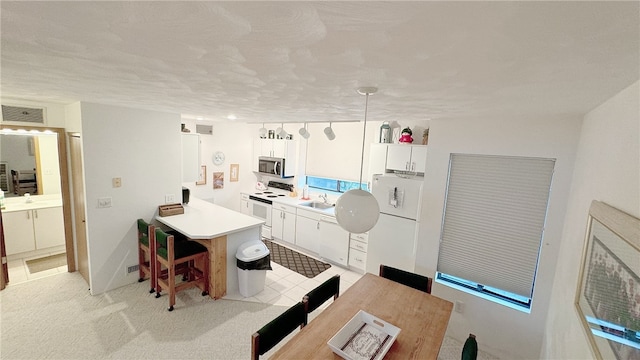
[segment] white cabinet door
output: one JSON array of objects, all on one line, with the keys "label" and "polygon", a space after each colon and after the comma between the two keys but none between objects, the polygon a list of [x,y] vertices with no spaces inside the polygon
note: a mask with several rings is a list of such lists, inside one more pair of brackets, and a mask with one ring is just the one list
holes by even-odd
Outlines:
[{"label": "white cabinet door", "polygon": [[400,144],[398,145],[389,145],[387,151],[387,163],[386,165],[387,169],[392,170],[406,171],[410,170],[411,146],[407,145]]},{"label": "white cabinet door", "polygon": [[33,225],[37,249],[41,249],[65,244],[64,231],[64,223],[62,207],[49,208],[37,209],[32,211],[34,227]]},{"label": "white cabinet door", "polygon": [[298,215],[296,218],[295,237],[296,241],[296,245],[307,250],[312,253],[317,254],[319,250],[319,220],[306,217]]},{"label": "white cabinet door", "polygon": [[338,225],[335,218],[323,217],[320,220],[320,242],[319,253],[321,257],[325,259],[346,267],[348,263],[349,243],[349,233]]},{"label": "white cabinet door", "polygon": [[387,150],[388,144],[382,143],[376,143],[370,145],[369,164],[367,176],[367,181],[371,181],[373,174],[383,174],[386,172]]},{"label": "white cabinet door", "polygon": [[425,173],[426,168],[427,146],[412,146],[411,161],[412,167],[411,171],[421,173]]},{"label": "white cabinet door", "polygon": [[296,207],[277,203],[273,203],[272,216],[272,234],[273,238],[294,244],[296,234],[295,230],[296,224]]},{"label": "white cabinet door", "polygon": [[5,242],[6,254],[11,255],[23,252],[36,250],[33,227],[32,214],[31,210],[26,211],[6,212],[2,214]]},{"label": "white cabinet door", "polygon": [[249,205],[249,195],[247,194],[241,194],[241,199],[240,212],[247,215],[251,216],[251,209]]}]

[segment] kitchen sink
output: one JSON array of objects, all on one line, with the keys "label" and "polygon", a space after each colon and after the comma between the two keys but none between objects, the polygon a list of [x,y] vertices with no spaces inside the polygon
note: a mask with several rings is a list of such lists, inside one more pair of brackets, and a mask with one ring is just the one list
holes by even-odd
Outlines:
[{"label": "kitchen sink", "polygon": [[299,205],[312,208],[324,210],[325,209],[333,208],[335,205],[322,202],[318,202],[314,201],[312,202],[302,203]]}]

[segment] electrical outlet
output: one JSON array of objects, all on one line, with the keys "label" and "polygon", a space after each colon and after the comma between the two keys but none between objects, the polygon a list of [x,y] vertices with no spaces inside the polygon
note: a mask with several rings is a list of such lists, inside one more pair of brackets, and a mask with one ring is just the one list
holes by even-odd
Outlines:
[{"label": "electrical outlet", "polygon": [[460,301],[455,301],[455,305],[454,307],[455,311],[462,314],[464,311],[464,303]]},{"label": "electrical outlet", "polygon": [[115,188],[121,187],[122,185],[120,176],[112,179],[112,186]]},{"label": "electrical outlet", "polygon": [[113,198],[109,197],[98,198],[98,208],[108,208],[112,206],[112,199]]},{"label": "electrical outlet", "polygon": [[174,203],[175,201],[175,195],[173,194],[168,194],[166,195],[165,196],[165,204]]}]

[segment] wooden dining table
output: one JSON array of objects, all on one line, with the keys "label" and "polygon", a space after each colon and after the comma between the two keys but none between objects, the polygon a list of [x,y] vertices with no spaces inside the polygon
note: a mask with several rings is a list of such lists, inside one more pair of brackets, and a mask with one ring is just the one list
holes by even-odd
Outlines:
[{"label": "wooden dining table", "polygon": [[401,329],[400,333],[383,359],[417,359],[424,360],[437,358],[447,327],[453,306],[451,302],[378,276],[367,273],[345,291],[331,304],[312,320],[276,352],[270,359],[342,359],[333,352],[327,343],[358,311],[362,310]]}]

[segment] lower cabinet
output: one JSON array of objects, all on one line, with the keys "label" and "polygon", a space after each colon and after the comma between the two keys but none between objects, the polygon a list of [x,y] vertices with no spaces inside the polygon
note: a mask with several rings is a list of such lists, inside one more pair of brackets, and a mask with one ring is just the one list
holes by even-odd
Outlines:
[{"label": "lower cabinet", "polygon": [[324,216],[320,220],[320,235],[319,254],[322,258],[346,267],[348,264],[349,242],[349,233],[341,227],[339,225],[334,217]]},{"label": "lower cabinet", "polygon": [[320,234],[320,219],[321,215],[315,212],[298,209],[296,219],[296,239],[295,241],[296,245],[307,250],[312,253],[318,254],[319,250]]},{"label": "lower cabinet", "polygon": [[241,204],[240,209],[241,213],[251,216],[251,209],[249,205],[249,195],[245,194],[241,194]]},{"label": "lower cabinet", "polygon": [[350,238],[349,261],[349,267],[359,271],[365,272],[366,268],[367,244],[368,236],[367,232],[363,234],[350,234]]},{"label": "lower cabinet", "polygon": [[279,240],[293,244],[295,243],[296,235],[296,207],[277,203],[272,203],[272,237]]},{"label": "lower cabinet", "polygon": [[37,250],[65,244],[63,211],[61,206],[60,207],[47,208],[2,213],[4,230],[6,251],[7,255],[11,255],[24,252]]}]

